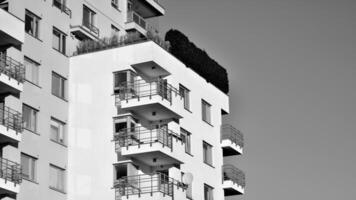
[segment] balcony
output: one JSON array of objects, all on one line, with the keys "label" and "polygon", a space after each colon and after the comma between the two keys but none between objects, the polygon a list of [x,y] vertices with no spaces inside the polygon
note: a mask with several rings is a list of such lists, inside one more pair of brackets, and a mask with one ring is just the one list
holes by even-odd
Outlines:
[{"label": "balcony", "polygon": [[221,126],[221,145],[223,149],[223,156],[241,155],[243,152],[244,142],[243,138],[243,134],[238,130],[232,126],[227,124]]},{"label": "balcony", "polygon": [[129,3],[134,5],[132,6],[135,7],[135,11],[145,18],[157,17],[165,15],[165,8],[160,4],[158,0],[130,0]]},{"label": "balcony", "polygon": [[142,35],[146,36],[148,32],[150,32],[156,34],[158,33],[157,29],[156,29],[151,25],[141,16],[136,12],[134,11],[129,11],[127,14],[127,21],[125,27],[126,31],[131,32],[129,31],[135,30],[142,34]]},{"label": "balcony", "polygon": [[117,152],[121,152],[121,155],[134,158],[150,166],[158,166],[165,165],[182,164],[184,153],[184,144],[181,140],[180,136],[167,128],[149,129],[142,127],[136,127],[128,129],[124,129],[119,132],[114,134],[114,139]]},{"label": "balcony", "polygon": [[12,14],[3,9],[0,9],[0,17],[1,21],[0,26],[0,46],[13,46],[20,49],[21,45],[24,43],[25,31],[24,22],[20,19]]},{"label": "balcony", "polygon": [[244,194],[245,186],[245,176],[244,172],[232,165],[223,165],[222,169],[223,173],[223,187],[225,196],[239,195]]},{"label": "balcony", "polygon": [[124,177],[114,182],[116,200],[124,200],[128,199],[132,200],[136,199],[153,200],[157,199],[164,200],[181,199],[185,199],[186,194],[185,193],[186,185],[165,175],[165,174],[158,173],[156,174],[148,175],[146,174],[131,176]]},{"label": "balcony", "polygon": [[4,158],[0,158],[0,170],[1,168],[0,175],[0,195],[7,196],[14,198],[19,191],[19,185],[22,181],[21,174],[21,168],[19,164]]},{"label": "balcony", "polygon": [[56,7],[62,11],[60,12],[62,12],[66,14],[70,17],[72,16],[72,12],[68,7],[67,8],[65,4],[63,4],[61,0],[54,0],[53,2],[53,6]]},{"label": "balcony", "polygon": [[127,82],[121,83],[115,86],[115,90],[117,93],[115,96],[115,101],[116,105],[125,111],[132,111],[140,114],[141,116],[150,121],[155,121],[169,119],[177,119],[181,118],[183,109],[183,97],[179,93],[177,89],[162,79],[160,79],[151,82],[147,82],[143,80],[139,80],[132,82]]},{"label": "balcony", "polygon": [[15,96],[19,96],[19,94],[23,89],[23,84],[25,77],[25,69],[23,65],[19,62],[9,57],[2,53],[0,53],[0,94],[11,94]]},{"label": "balcony", "polygon": [[70,26],[71,29],[71,33],[77,38],[82,41],[87,40],[93,40],[95,41],[99,39],[100,34],[100,30],[94,25],[90,23],[86,22],[86,20],[83,20],[81,25],[78,25]]},{"label": "balcony", "polygon": [[2,143],[6,143],[11,145],[15,147],[17,147],[17,143],[21,141],[21,137],[20,133],[22,132],[22,117],[21,113],[14,110],[8,107],[4,106],[0,108],[0,140]]}]

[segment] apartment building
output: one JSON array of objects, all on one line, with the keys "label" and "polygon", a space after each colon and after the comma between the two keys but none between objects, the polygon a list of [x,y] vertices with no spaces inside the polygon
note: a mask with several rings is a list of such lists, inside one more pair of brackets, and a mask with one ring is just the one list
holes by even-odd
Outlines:
[{"label": "apartment building", "polygon": [[[56,200],[127,199],[197,199],[218,200],[228,196],[243,194],[245,185],[243,172],[229,163],[232,157],[243,153],[243,141],[241,133],[230,125],[222,125],[222,116],[229,113],[229,97],[168,52],[170,47],[158,38],[158,18],[165,15],[165,8],[156,0],[0,0],[0,83],[1,105],[0,142],[1,146],[0,199],[52,199]],[[100,44],[97,50],[86,53],[77,48],[86,41]],[[119,39],[111,49],[102,48],[103,37]]]}]

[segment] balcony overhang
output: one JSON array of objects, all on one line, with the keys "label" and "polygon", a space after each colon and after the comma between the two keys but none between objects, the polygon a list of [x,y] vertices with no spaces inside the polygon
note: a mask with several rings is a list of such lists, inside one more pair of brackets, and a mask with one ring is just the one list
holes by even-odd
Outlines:
[{"label": "balcony overhang", "polygon": [[21,46],[24,42],[25,33],[24,22],[20,19],[6,11],[2,9],[0,9],[0,17],[1,21],[0,26],[0,47],[3,46],[7,47],[8,46],[13,46],[21,50]]},{"label": "balcony overhang", "polygon": [[0,125],[0,140],[2,144],[7,144],[16,147],[18,147],[18,144],[21,140],[21,133],[17,132],[14,130],[10,128],[3,126],[5,125]]},{"label": "balcony overhang", "polygon": [[92,31],[87,27],[83,25],[76,25],[72,26],[71,24],[70,29],[71,27],[71,32],[75,37],[81,41],[88,40],[98,40],[99,38],[99,33],[96,33]]},{"label": "balcony overhang", "polygon": [[157,62],[151,61],[147,61],[149,62],[146,62],[130,65],[134,68],[136,72],[143,75],[149,79],[156,79],[159,77],[163,78],[171,74],[171,73],[167,71],[167,70],[156,63]]},{"label": "balcony overhang", "polygon": [[223,156],[227,156],[242,155],[243,153],[243,148],[240,146],[234,143],[231,140],[225,139],[221,141],[221,146],[223,150]]},{"label": "balcony overhang", "polygon": [[225,196],[240,195],[244,194],[244,188],[236,183],[232,182],[234,181],[228,180],[224,180],[223,183],[224,194]]},{"label": "balcony overhang", "polygon": [[143,35],[144,36],[148,35],[147,34],[147,30],[143,28],[143,27],[138,24],[134,22],[126,22],[125,25],[125,29],[127,32],[131,32],[136,31]]},{"label": "balcony overhang", "polygon": [[165,10],[163,6],[159,3],[158,4],[158,0],[134,0],[134,4],[135,3],[138,5],[135,7],[135,11],[141,15],[142,17],[147,18],[156,17],[165,15]]}]

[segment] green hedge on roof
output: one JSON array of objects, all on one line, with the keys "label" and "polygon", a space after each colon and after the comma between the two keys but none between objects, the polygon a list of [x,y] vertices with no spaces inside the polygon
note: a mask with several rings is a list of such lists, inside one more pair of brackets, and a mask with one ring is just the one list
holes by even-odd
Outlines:
[{"label": "green hedge on roof", "polygon": [[199,48],[193,43],[189,41],[189,40],[184,34],[177,30],[171,29],[166,33],[165,40],[170,42],[170,52],[187,66],[196,72],[201,76],[225,93],[228,93],[229,91],[228,77],[226,69],[224,68],[214,60],[203,50]]}]

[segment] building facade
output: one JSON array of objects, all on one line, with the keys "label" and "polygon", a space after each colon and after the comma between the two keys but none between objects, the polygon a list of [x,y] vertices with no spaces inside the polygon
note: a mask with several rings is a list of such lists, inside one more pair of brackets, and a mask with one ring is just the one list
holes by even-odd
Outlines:
[{"label": "building facade", "polygon": [[[156,0],[0,0],[0,83],[1,105],[0,142],[1,146],[0,199],[52,199],[56,200],[127,199],[222,199],[226,196],[243,195],[245,185],[243,172],[229,164],[232,157],[243,153],[243,139],[241,133],[230,125],[223,125],[222,116],[229,113],[229,97],[169,53],[168,46],[154,35],[158,35],[158,18],[165,15],[165,8]],[[97,50],[85,53],[84,45],[98,44]],[[107,49],[105,41],[115,45]]]}]

